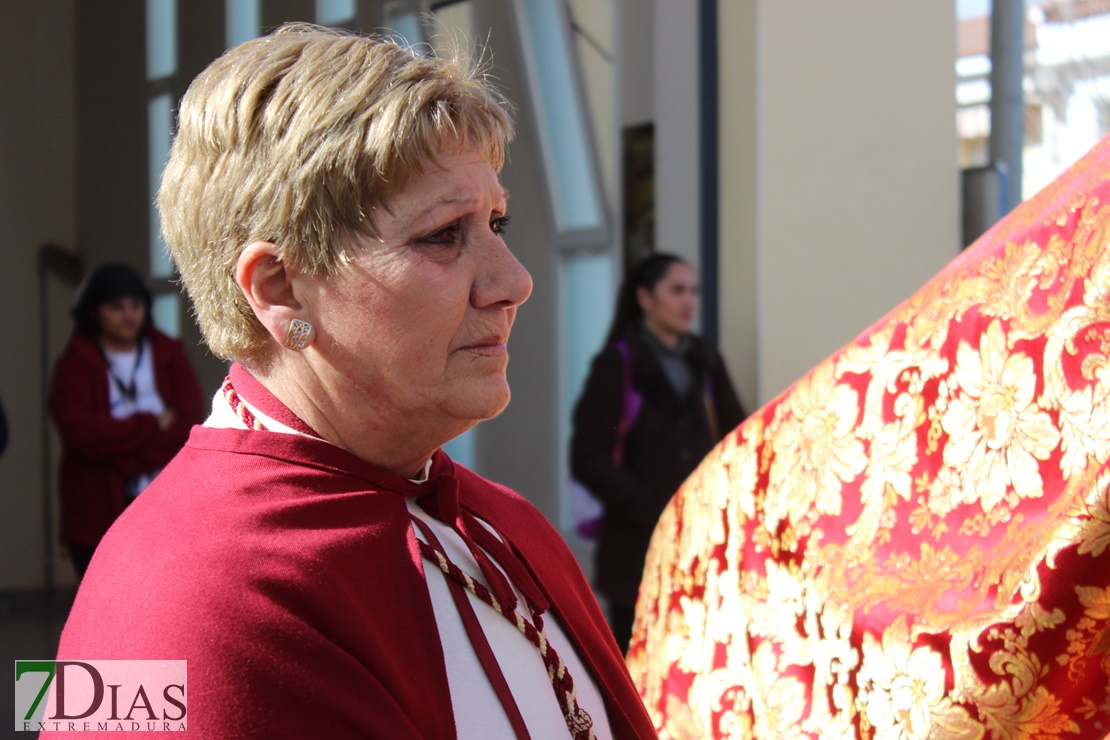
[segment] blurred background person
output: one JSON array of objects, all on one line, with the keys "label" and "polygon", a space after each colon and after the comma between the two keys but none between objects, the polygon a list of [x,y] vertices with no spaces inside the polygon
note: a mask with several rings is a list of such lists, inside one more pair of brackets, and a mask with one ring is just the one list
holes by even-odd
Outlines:
[{"label": "blurred background person", "polygon": [[571,449],[571,474],[604,505],[595,555],[594,586],[608,601],[609,622],[622,651],[627,651],[646,552],[656,521],[677,488],[723,435],[738,425],[745,415],[719,353],[690,331],[698,306],[698,284],[692,268],[677,256],[658,252],[643,259],[627,275],[621,287],[612,324],[602,351],[594,359],[583,392],[574,409]]},{"label": "blurred background person", "polygon": [[193,425],[204,419],[205,406],[196,376],[180,343],[154,328],[150,315],[151,297],[139,274],[127,265],[109,264],[97,268],[80,288],[73,310],[75,330],[54,368],[50,391],[50,412],[60,434],[62,447],[59,475],[61,538],[79,575],[84,575],[97,544],[117,517],[179,450]]},{"label": "blurred background person", "polygon": [[[439,447],[509,404],[507,345],[518,307],[531,295],[532,279],[504,242],[508,202],[499,174],[513,130],[508,103],[466,58],[428,57],[396,43],[296,23],[227,51],[193,81],[180,106],[179,125],[158,197],[162,226],[208,345],[215,355],[234,361],[205,424],[106,536],[82,585],[62,635],[59,656],[187,659],[189,674],[188,730],[206,738],[283,737],[493,738],[504,737],[643,738],[655,735],[615,642],[574,555],[539,511],[522,497],[454,463]],[[153,599],[133,592],[140,580],[161,584]]]}]

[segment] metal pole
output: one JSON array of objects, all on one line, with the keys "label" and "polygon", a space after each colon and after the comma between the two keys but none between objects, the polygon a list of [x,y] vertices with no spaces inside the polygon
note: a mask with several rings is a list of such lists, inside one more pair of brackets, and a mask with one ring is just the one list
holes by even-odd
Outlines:
[{"label": "metal pole", "polygon": [[1024,118],[1023,83],[1024,71],[1024,0],[993,0],[991,19],[991,121],[990,154],[993,163],[1003,163],[1008,174],[1002,199],[1004,211],[1008,212],[1022,201]]},{"label": "metal pole", "polygon": [[702,336],[715,346],[719,340],[719,290],[720,268],[719,229],[719,104],[718,81],[719,53],[717,36],[718,28],[718,0],[701,0],[698,5],[699,21],[700,134],[701,244],[700,256],[701,270],[701,288]]}]

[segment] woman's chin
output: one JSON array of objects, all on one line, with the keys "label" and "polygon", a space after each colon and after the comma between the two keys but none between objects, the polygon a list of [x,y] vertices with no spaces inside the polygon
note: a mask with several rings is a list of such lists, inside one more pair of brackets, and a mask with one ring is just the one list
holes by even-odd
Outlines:
[{"label": "woman's chin", "polygon": [[491,378],[481,383],[477,383],[466,391],[456,395],[451,404],[452,408],[456,410],[456,416],[470,420],[476,423],[496,417],[506,408],[510,400],[511,394],[507,381],[503,377],[498,379]]}]

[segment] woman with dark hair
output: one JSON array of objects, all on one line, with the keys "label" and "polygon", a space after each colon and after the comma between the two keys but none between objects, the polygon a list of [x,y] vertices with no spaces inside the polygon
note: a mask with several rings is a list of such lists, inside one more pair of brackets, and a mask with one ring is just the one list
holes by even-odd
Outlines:
[{"label": "woman with dark hair", "polygon": [[690,332],[698,302],[698,286],[693,270],[677,256],[660,253],[645,258],[627,275],[619,293],[614,319],[603,350],[595,357],[584,390],[576,405],[571,453],[572,474],[602,502],[604,509],[595,557],[595,588],[607,598],[609,622],[620,647],[627,650],[646,551],[657,519],[676,489],[724,434],[738,425],[745,415],[719,354],[708,344]]},{"label": "woman with dark hair", "polygon": [[125,265],[107,264],[94,271],[80,289],[72,312],[76,328],[65,350],[55,366],[50,393],[50,412],[61,436],[63,448],[59,476],[61,504],[61,537],[79,574],[83,576],[98,543],[119,514],[137,496],[182,446],[193,424],[204,421],[204,404],[197,379],[180,343],[157,330],[150,321],[150,295],[138,273]]}]

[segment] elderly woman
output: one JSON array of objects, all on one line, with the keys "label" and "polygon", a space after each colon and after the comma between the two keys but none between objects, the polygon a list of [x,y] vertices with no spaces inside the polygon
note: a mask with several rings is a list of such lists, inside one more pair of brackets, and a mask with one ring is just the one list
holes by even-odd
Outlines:
[{"label": "elderly woman", "polygon": [[158,198],[166,237],[211,350],[234,363],[205,424],[103,541],[70,615],[59,650],[62,658],[187,659],[188,728],[202,737],[450,738],[455,737],[647,737],[654,733],[582,572],[554,529],[522,497],[455,464],[439,449],[443,443],[502,410],[509,401],[506,346],[517,308],[530,295],[531,278],[505,245],[507,197],[498,176],[512,128],[506,104],[464,61],[426,58],[393,43],[298,24],[230,50],[196,79],[182,101],[179,128]]}]

